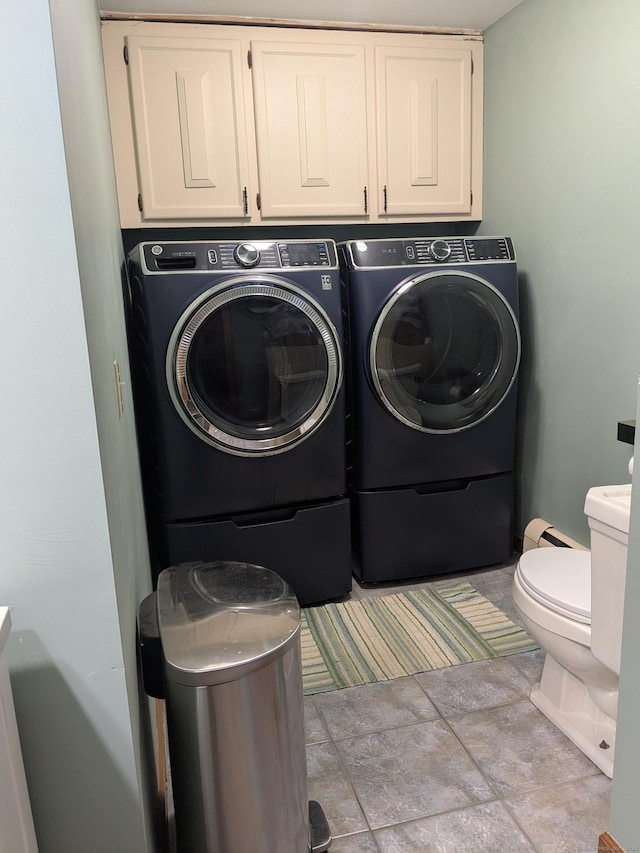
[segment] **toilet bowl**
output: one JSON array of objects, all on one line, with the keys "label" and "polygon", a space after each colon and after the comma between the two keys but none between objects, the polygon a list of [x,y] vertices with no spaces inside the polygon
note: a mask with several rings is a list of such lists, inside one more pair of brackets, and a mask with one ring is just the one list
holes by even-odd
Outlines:
[{"label": "toilet bowl", "polygon": [[521,557],[514,576],[513,598],[524,627],[546,652],[541,680],[531,691],[531,701],[610,778],[613,773],[619,674],[631,485],[598,487],[590,489],[584,502],[590,528],[591,552],[562,548],[546,547],[528,551]]}]

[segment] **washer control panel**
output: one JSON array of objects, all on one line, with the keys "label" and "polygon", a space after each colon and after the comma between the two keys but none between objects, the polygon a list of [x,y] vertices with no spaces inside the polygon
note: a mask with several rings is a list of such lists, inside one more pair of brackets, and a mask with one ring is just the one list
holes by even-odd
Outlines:
[{"label": "washer control panel", "polygon": [[331,240],[314,241],[293,240],[289,241],[258,241],[248,242],[224,241],[220,242],[194,241],[182,242],[176,241],[140,243],[143,264],[146,274],[165,274],[181,272],[216,272],[297,269],[337,268],[337,255],[335,242]]},{"label": "washer control panel", "polygon": [[398,239],[355,240],[345,243],[347,260],[350,267],[355,268],[390,267],[394,266],[415,265],[455,264],[481,262],[512,262],[516,260],[511,237],[478,237],[471,238],[449,237],[428,238]]}]

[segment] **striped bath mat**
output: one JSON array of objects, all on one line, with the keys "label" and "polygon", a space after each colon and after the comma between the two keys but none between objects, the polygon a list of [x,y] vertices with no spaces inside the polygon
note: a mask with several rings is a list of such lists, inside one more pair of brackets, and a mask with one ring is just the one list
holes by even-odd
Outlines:
[{"label": "striped bath mat", "polygon": [[391,679],[458,664],[494,658],[536,649],[538,645],[502,612],[466,582],[441,581],[415,591],[307,608],[303,610],[301,634],[303,685],[305,695]]}]

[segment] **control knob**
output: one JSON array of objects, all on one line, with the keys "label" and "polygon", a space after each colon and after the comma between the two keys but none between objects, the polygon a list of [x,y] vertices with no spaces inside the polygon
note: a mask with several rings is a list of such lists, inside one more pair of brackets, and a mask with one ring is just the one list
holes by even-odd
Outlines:
[{"label": "control knob", "polygon": [[241,243],[236,246],[233,253],[236,261],[241,267],[249,268],[254,266],[260,261],[260,253],[254,245],[247,243]]},{"label": "control knob", "polygon": [[445,261],[451,254],[451,246],[444,240],[439,239],[432,242],[429,247],[429,252],[433,259],[437,261]]}]

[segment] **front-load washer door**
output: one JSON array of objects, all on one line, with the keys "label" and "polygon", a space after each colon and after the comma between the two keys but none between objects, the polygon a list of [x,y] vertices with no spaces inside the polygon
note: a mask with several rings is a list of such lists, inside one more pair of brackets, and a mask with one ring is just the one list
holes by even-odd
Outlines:
[{"label": "front-load washer door", "polygon": [[200,439],[227,453],[247,456],[270,455],[288,450],[307,438],[321,425],[331,410],[342,382],[342,362],[337,332],[321,306],[293,283],[277,278],[255,276],[230,279],[206,292],[183,314],[175,328],[167,351],[166,368],[169,391],[179,415]]},{"label": "front-load washer door", "polygon": [[373,329],[369,353],[370,376],[379,400],[394,417],[410,427],[428,433],[452,433],[471,427],[491,415],[509,392],[516,378],[520,359],[520,336],[517,319],[510,305],[498,290],[480,277],[461,271],[440,271],[406,280],[397,287],[383,308]]}]

